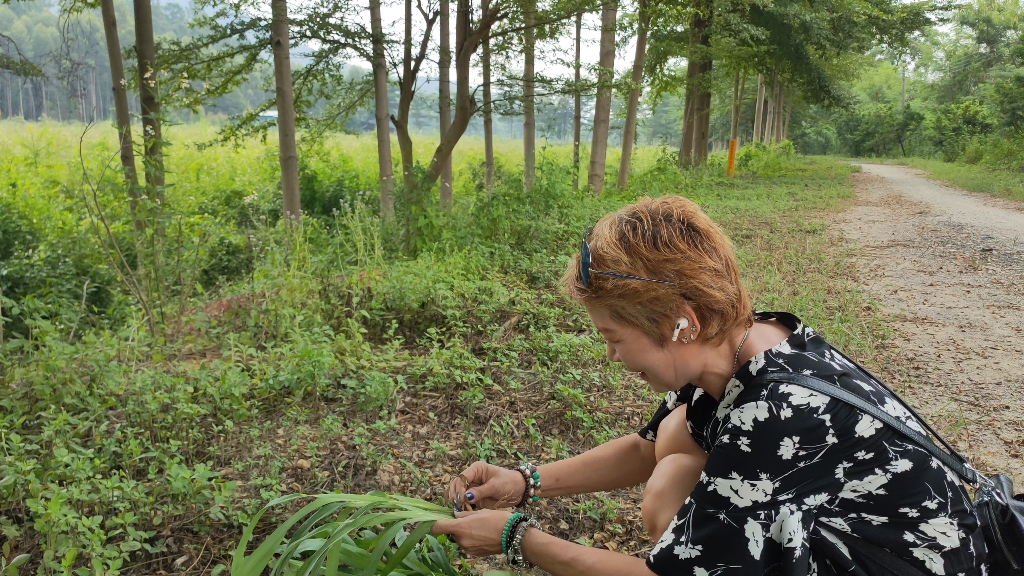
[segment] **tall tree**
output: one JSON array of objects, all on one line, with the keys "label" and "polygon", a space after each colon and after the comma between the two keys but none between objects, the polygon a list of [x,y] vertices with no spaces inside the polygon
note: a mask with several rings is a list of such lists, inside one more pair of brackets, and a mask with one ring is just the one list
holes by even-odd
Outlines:
[{"label": "tall tree", "polygon": [[[143,161],[149,198],[159,205],[163,204],[163,193],[165,186],[164,164],[162,150],[161,109],[158,84],[158,70],[155,53],[155,41],[153,29],[152,9],[150,0],[133,0],[135,16],[136,53],[138,65],[140,102],[143,132]],[[84,104],[84,92],[80,83],[78,92],[81,115],[84,121],[85,117]]]},{"label": "tall tree", "polygon": [[643,80],[643,74],[650,17],[647,6],[647,0],[639,0],[638,9],[638,23],[635,54],[631,78],[631,89],[628,96],[626,115],[622,141],[622,150],[617,184],[619,191],[624,191],[628,185],[631,156],[636,131],[638,106]]},{"label": "tall tree", "polygon": [[575,46],[574,69],[574,83],[573,96],[574,100],[573,123],[573,169],[572,174],[573,190],[577,191],[579,187],[580,155],[582,111],[581,100],[581,35],[583,11],[576,13],[575,22]]},{"label": "tall tree", "polygon": [[523,114],[524,190],[531,191],[535,178],[536,117],[535,112],[535,45],[536,37],[535,22],[536,0],[525,0],[524,7],[524,27],[523,34],[524,56],[523,95]]},{"label": "tall tree", "polygon": [[413,171],[414,165],[413,147],[409,126],[410,111],[415,93],[417,76],[427,51],[431,31],[439,15],[436,11],[430,15],[417,3],[417,7],[426,24],[415,59],[413,53],[413,23],[412,0],[405,0],[402,70],[399,80],[399,99],[397,115],[392,115],[391,120],[395,128],[400,151],[403,174],[403,186],[407,192],[416,188],[416,179]]},{"label": "tall tree", "polygon": [[764,101],[765,89],[764,75],[759,72],[758,76],[757,99],[755,105],[755,110],[753,134],[753,142],[761,142],[761,135],[763,124]]},{"label": "tall tree", "polygon": [[694,99],[693,166],[700,166],[707,159],[712,96],[712,70],[713,64],[711,50],[711,36],[710,32],[713,21],[714,7],[713,3],[709,1],[704,1],[697,4],[692,24],[695,34],[696,45],[693,52],[699,63],[699,75],[696,79],[696,87],[694,93]]},{"label": "tall tree", "polygon": [[474,95],[475,91],[471,87],[471,64],[473,56],[485,37],[489,34],[493,25],[507,16],[507,11],[500,6],[490,6],[487,12],[481,14],[476,26],[473,26],[472,10],[469,0],[457,0],[455,61],[456,77],[456,90],[455,113],[450,127],[436,148],[426,171],[425,178],[428,183],[436,182],[442,169],[443,162],[447,160],[464,133],[477,109]]},{"label": "tall tree", "polygon": [[784,110],[785,100],[785,81],[781,79],[777,81],[778,86],[776,100],[776,108],[774,116],[775,125],[773,129],[774,142],[778,143],[782,141],[783,137]]},{"label": "tall tree", "polygon": [[745,88],[746,75],[744,72],[741,79],[741,72],[737,70],[734,80],[734,87],[731,116],[731,122],[730,137],[727,161],[727,175],[731,178],[734,174],[734,170],[736,154],[738,146],[739,128],[740,118]]},{"label": "tall tree", "polygon": [[135,230],[139,233],[145,229],[145,222],[138,214],[139,183],[136,168],[131,127],[131,120],[128,107],[127,86],[124,74],[120,43],[118,35],[113,0],[101,0],[100,4],[111,75],[111,80],[119,142],[120,158],[129,201],[129,206]]},{"label": "tall tree", "polygon": [[389,116],[388,71],[384,47],[385,39],[383,33],[380,0],[370,0],[371,30],[372,36],[375,118],[378,158],[379,190],[380,215],[388,219],[394,215],[394,178],[392,164]]},{"label": "tall tree", "polygon": [[295,126],[295,114],[292,73],[290,63],[290,45],[287,0],[271,0],[272,17],[271,34],[271,41],[274,63],[276,95],[278,114],[279,154],[283,200],[283,215],[287,221],[298,221],[301,217],[301,213]]},{"label": "tall tree", "polygon": [[416,77],[427,52],[432,27],[439,15],[436,11],[429,15],[419,3],[417,7],[426,24],[415,58],[412,49],[412,0],[405,0],[405,22],[403,72],[399,80],[399,99],[398,116],[392,115],[392,123],[396,126],[403,167],[403,182],[407,191],[419,190],[422,183],[431,184],[436,183],[443,169],[444,162],[448,160],[476,111],[475,91],[470,87],[472,58],[493,25],[507,16],[507,11],[500,6],[489,6],[487,12],[482,13],[474,28],[470,0],[457,0],[455,56],[456,84],[455,112],[451,125],[435,149],[421,182],[413,173],[414,159],[409,124],[411,104],[415,93]]},{"label": "tall tree", "polygon": [[617,14],[617,0],[604,0],[602,4],[601,33],[600,39],[598,87],[592,132],[592,142],[588,180],[588,184],[594,194],[600,194],[604,187],[608,138],[609,133],[613,75],[614,75],[615,40]]},{"label": "tall tree", "polygon": [[[493,136],[492,101],[491,86],[491,59],[490,36],[489,34],[482,39],[481,59],[483,78],[483,105],[482,109],[483,119],[485,154],[485,190],[488,197],[493,193],[494,181],[494,159]],[[486,14],[489,10],[489,0],[481,0],[481,13]]]},{"label": "tall tree", "polygon": [[[693,165],[693,136],[695,131],[696,89],[696,83],[701,65],[694,57],[688,58],[684,99],[684,105],[682,135],[678,157],[678,164],[680,168],[687,168]],[[693,27],[690,27],[690,37],[694,35]]]},{"label": "tall tree", "polygon": [[[439,0],[440,27],[439,66],[439,109],[440,128],[439,133],[443,139],[451,124],[450,70],[451,66],[451,56],[449,18],[449,0]],[[452,161],[450,157],[444,162],[440,178],[440,188],[439,195],[441,209],[452,210]]]}]

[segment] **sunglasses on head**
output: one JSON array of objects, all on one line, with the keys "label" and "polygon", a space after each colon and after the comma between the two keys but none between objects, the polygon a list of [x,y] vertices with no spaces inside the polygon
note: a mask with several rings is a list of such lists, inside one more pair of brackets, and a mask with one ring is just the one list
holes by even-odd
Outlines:
[{"label": "sunglasses on head", "polygon": [[589,227],[585,232],[581,243],[580,254],[580,276],[584,287],[589,287],[590,279],[590,274],[596,274],[625,279],[652,282],[675,286],[679,286],[674,282],[623,274],[607,271],[591,269],[591,251],[587,240],[592,232],[593,227]]}]

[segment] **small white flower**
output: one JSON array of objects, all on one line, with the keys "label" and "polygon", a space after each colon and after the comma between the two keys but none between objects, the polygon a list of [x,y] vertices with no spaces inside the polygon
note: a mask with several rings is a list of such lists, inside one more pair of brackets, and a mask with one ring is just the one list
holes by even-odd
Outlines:
[{"label": "small white flower", "polygon": [[680,559],[685,559],[697,557],[701,554],[702,545],[693,545],[688,544],[684,545],[680,545],[675,547],[673,551]]},{"label": "small white flower", "polygon": [[799,436],[794,436],[792,437],[785,437],[782,441],[778,453],[782,458],[784,460],[789,460],[796,454],[799,447]]},{"label": "small white flower", "polygon": [[890,472],[897,473],[904,472],[912,468],[912,464],[908,459],[899,458],[891,463],[887,468]]},{"label": "small white flower", "polygon": [[830,496],[826,493],[820,493],[808,497],[804,499],[804,503],[809,506],[816,507],[827,502]]}]

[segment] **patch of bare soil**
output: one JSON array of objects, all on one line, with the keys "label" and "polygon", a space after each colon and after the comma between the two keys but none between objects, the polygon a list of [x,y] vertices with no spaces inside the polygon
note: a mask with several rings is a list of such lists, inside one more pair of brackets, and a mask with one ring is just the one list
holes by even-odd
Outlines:
[{"label": "patch of bare soil", "polygon": [[863,173],[855,174],[856,202],[849,210],[836,216],[833,223],[856,256],[856,284],[885,308],[893,334],[886,357],[878,361],[884,379],[896,389],[981,471],[1010,474],[1019,489],[1024,483],[1024,213],[1019,205],[968,193],[922,178],[919,172],[902,167],[865,164]]}]

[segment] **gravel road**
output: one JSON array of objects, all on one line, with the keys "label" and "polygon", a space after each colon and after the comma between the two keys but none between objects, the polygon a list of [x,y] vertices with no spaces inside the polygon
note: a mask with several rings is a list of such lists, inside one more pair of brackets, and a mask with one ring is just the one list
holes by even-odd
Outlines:
[{"label": "gravel road", "polygon": [[892,317],[890,347],[882,374],[982,471],[1010,473],[1019,492],[1024,490],[1024,205],[966,192],[925,178],[920,171],[897,166],[862,164],[863,172],[854,175],[858,193],[854,207],[836,217],[833,224],[856,254],[857,284]]}]

